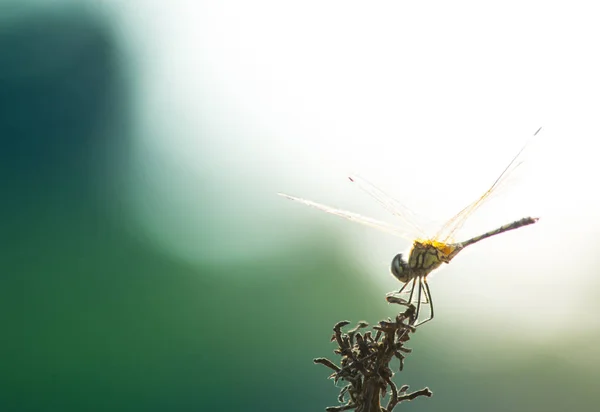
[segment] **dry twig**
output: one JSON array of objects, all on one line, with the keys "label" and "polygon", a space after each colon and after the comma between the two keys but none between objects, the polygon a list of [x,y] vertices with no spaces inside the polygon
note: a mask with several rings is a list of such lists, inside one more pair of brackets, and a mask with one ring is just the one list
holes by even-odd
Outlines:
[{"label": "dry twig", "polygon": [[[400,372],[403,368],[404,354],[411,353],[410,349],[404,347],[404,343],[409,340],[409,334],[416,331],[415,324],[415,309],[414,305],[409,305],[405,311],[397,315],[395,321],[390,320],[380,321],[378,325],[372,328],[377,332],[373,338],[371,331],[359,332],[369,325],[365,322],[359,322],[356,327],[347,332],[343,332],[342,328],[351,322],[346,321],[338,322],[334,327],[334,333],[331,340],[337,342],[338,348],[333,352],[341,356],[340,366],[325,358],[317,358],[313,361],[332,369],[334,373],[329,377],[336,382],[341,381],[348,382],[340,391],[338,399],[341,405],[325,408],[330,412],[353,410],[357,412],[391,412],[398,403],[412,400],[420,396],[433,396],[428,387],[406,395],[409,386],[405,385],[399,389],[392,380],[394,374],[390,367],[390,363],[394,357],[400,359]],[[381,407],[381,401],[390,392],[390,396],[386,407]],[[387,299],[392,303],[407,305],[403,302]]]}]

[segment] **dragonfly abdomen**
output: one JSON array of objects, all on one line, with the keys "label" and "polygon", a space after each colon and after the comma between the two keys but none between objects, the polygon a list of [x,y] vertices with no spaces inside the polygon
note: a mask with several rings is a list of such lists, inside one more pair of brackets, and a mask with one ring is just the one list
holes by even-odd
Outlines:
[{"label": "dragonfly abdomen", "polygon": [[475,237],[461,243],[462,246],[465,247],[480,241],[489,237],[494,236],[501,233],[512,230],[528,225],[532,224],[538,221],[538,218],[528,217],[521,219],[505,225],[500,227],[496,229]]}]

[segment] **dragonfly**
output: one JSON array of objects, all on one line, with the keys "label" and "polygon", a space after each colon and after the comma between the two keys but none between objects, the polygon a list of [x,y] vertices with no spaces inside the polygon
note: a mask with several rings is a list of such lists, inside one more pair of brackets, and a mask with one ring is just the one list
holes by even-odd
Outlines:
[{"label": "dragonfly", "polygon": [[[398,253],[392,260],[390,269],[393,276],[403,284],[399,292],[394,292],[387,298],[388,302],[393,302],[415,307],[413,326],[418,326],[434,319],[433,302],[427,277],[444,263],[448,264],[460,252],[467,247],[490,237],[536,223],[539,219],[535,217],[525,217],[461,242],[454,241],[454,235],[464,224],[470,216],[486,202],[518,167],[523,162],[522,155],[529,142],[527,142],[504,169],[489,188],[481,196],[458,212],[441,227],[434,236],[427,237],[422,235],[412,240],[412,247],[408,254],[408,259],[405,259],[402,253]],[[415,213],[373,184],[357,175],[347,177],[353,183],[383,206],[389,212],[409,227],[411,232],[424,234],[423,230],[416,224]],[[282,193],[277,194],[283,197],[340,217],[398,236],[406,238],[406,230],[397,225],[393,225],[362,215]],[[426,315],[420,319],[422,305],[429,306]],[[542,128],[540,127],[532,137],[536,136]]]}]

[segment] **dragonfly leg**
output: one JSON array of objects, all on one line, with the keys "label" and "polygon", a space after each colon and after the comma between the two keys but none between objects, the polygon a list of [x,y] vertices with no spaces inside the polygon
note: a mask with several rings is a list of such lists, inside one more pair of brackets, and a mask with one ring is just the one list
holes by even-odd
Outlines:
[{"label": "dragonfly leg", "polygon": [[[415,290],[417,279],[417,277],[416,277],[411,281],[406,283],[403,287],[399,292],[400,294],[404,288],[409,284],[407,283],[411,283],[411,288],[409,298],[407,302],[410,304],[412,304],[413,299],[413,295]],[[417,315],[418,313],[418,306],[417,308]]]},{"label": "dragonfly leg", "polygon": [[406,288],[410,283],[411,283],[413,282],[409,281],[405,283],[404,284],[401,289],[397,292],[397,294],[401,294]]},{"label": "dragonfly leg", "polygon": [[421,278],[420,279],[421,288],[424,288],[426,301],[429,305],[429,312],[430,310],[429,318],[419,323],[419,325],[421,325],[427,322],[432,320],[434,317],[434,312],[432,299],[430,291],[429,286],[425,277]]},{"label": "dragonfly leg", "polygon": [[[422,278],[419,276],[414,279],[415,284],[413,288],[418,286],[418,291],[417,296],[416,307],[415,320],[416,322],[414,326],[417,326],[425,322],[419,322],[419,320],[421,305],[421,297],[423,289],[422,284]],[[411,297],[412,299],[412,295],[411,293]],[[412,304],[412,300],[411,298],[411,302]]]},{"label": "dragonfly leg", "polygon": [[[424,298],[423,303],[430,304],[430,297],[426,290],[424,294]],[[426,280],[424,278],[423,283],[424,284],[426,284]]]}]

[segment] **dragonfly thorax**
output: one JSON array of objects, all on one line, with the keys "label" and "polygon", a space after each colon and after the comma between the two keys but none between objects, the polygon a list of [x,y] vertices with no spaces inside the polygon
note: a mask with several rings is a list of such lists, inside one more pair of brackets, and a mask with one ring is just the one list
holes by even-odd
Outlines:
[{"label": "dragonfly thorax", "polygon": [[417,277],[425,277],[443,263],[448,263],[458,252],[461,248],[460,244],[448,244],[436,241],[430,240],[421,241],[417,239],[414,243],[407,262],[400,253],[392,259],[391,270],[392,274],[400,281],[405,283]]}]

